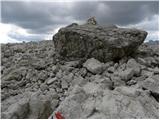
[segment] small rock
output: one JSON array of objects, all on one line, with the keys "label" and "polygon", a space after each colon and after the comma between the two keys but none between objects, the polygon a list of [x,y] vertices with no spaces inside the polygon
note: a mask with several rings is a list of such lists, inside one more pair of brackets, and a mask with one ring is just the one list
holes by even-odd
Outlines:
[{"label": "small rock", "polygon": [[86,69],[94,74],[98,74],[101,73],[103,69],[101,68],[103,68],[103,64],[97,60],[93,58],[89,59],[83,64],[83,67],[88,68]]},{"label": "small rock", "polygon": [[157,67],[153,69],[154,74],[159,74],[159,68]]},{"label": "small rock", "polygon": [[8,74],[1,78],[4,80],[9,81],[13,80],[20,81],[21,81],[21,80],[23,76],[23,74],[26,74],[26,68],[25,67],[21,67],[21,68],[14,69],[9,72]]},{"label": "small rock", "polygon": [[55,65],[53,66],[52,67],[52,72],[55,73],[57,69],[57,66]]},{"label": "small rock", "polygon": [[53,99],[51,102],[51,106],[52,110],[56,110],[55,109],[57,106],[59,102],[59,100]]},{"label": "small rock", "polygon": [[132,87],[123,86],[115,88],[115,91],[117,91],[123,94],[124,95],[126,95],[132,97],[136,97],[140,95],[140,90],[139,92],[136,88]]},{"label": "small rock", "polygon": [[80,85],[81,87],[81,85],[86,83],[88,81],[84,80],[84,78],[80,76],[75,76],[71,83],[71,86]]},{"label": "small rock", "polygon": [[147,65],[145,64],[147,63],[145,59],[138,57],[137,61],[139,61],[137,62],[143,65]]},{"label": "small rock", "polygon": [[36,60],[31,63],[32,67],[33,67],[38,70],[40,70],[45,69],[46,65],[44,60],[40,59],[41,60],[37,60],[36,58],[34,59]]},{"label": "small rock", "polygon": [[126,70],[121,72],[119,75],[120,76],[122,80],[127,81],[131,79],[133,77],[134,73],[133,69],[129,68],[127,69]]},{"label": "small rock", "polygon": [[118,67],[118,71],[124,71],[126,68],[126,63],[124,63]]},{"label": "small rock", "polygon": [[80,75],[83,77],[85,77],[87,73],[87,72],[86,68],[81,68],[79,72],[79,76]]},{"label": "small rock", "polygon": [[69,61],[71,62],[67,62],[66,61],[65,66],[70,67],[77,67],[79,63],[79,61]]},{"label": "small rock", "polygon": [[47,81],[47,85],[49,85],[53,83],[53,82],[57,80],[56,76],[55,78],[49,79]]},{"label": "small rock", "polygon": [[64,80],[63,79],[61,85],[63,89],[68,88],[68,83]]},{"label": "small rock", "polygon": [[125,84],[126,83],[122,80],[121,79],[119,76],[112,76],[111,79],[113,82],[115,87],[120,86],[124,86]]},{"label": "small rock", "polygon": [[127,67],[130,68],[132,68],[134,72],[134,75],[139,76],[140,74],[140,70],[141,70],[139,65],[136,61],[135,59],[129,59],[127,63]]},{"label": "small rock", "polygon": [[68,74],[70,75],[64,75],[62,79],[63,80],[64,80],[69,83],[73,80],[73,78],[74,74],[72,73]]},{"label": "small rock", "polygon": [[103,68],[104,70],[108,68],[109,67],[114,65],[113,61],[112,61],[105,63],[103,66]]},{"label": "small rock", "polygon": [[134,85],[138,82],[134,80],[131,80],[126,83],[126,84],[130,86],[133,85]]},{"label": "small rock", "polygon": [[147,79],[143,81],[142,86],[142,87],[155,93],[158,93],[159,95],[159,83],[158,79],[157,81],[150,77],[148,78]]},{"label": "small rock", "polygon": [[60,79],[62,76],[62,70],[59,70],[56,75],[56,77]]},{"label": "small rock", "polygon": [[152,71],[153,72],[146,70],[142,70],[141,73],[142,76],[145,76],[149,77],[153,76],[154,72]]},{"label": "small rock", "polygon": [[49,73],[50,78],[51,77],[55,77],[55,74],[53,73]]},{"label": "small rock", "polygon": [[135,81],[139,82],[140,81],[144,81],[145,80],[147,76],[143,75],[144,76],[137,77],[136,76]]},{"label": "small rock", "polygon": [[114,65],[114,69],[117,69],[119,65],[120,64],[116,63]]},{"label": "small rock", "polygon": [[28,82],[25,87],[27,88],[31,86],[30,82],[29,84]]},{"label": "small rock", "polygon": [[114,67],[109,67],[108,70],[109,73],[113,73],[114,71]]},{"label": "small rock", "polygon": [[42,91],[44,91],[48,89],[48,86],[44,83],[40,85],[41,92]]},{"label": "small rock", "polygon": [[57,87],[56,90],[57,93],[62,93],[62,89],[61,89]]},{"label": "small rock", "polygon": [[104,78],[95,79],[95,81],[94,82],[102,84],[101,86],[103,89],[108,88],[108,89],[112,89],[113,85],[112,81],[108,78],[106,77],[102,77]]},{"label": "small rock", "polygon": [[46,71],[41,71],[39,75],[38,76],[39,80],[44,81],[47,79],[48,75]]}]

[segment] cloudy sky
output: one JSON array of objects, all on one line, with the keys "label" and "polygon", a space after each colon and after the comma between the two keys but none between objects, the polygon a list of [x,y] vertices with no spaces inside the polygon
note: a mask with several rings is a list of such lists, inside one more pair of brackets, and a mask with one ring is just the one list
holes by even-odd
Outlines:
[{"label": "cloudy sky", "polygon": [[36,41],[46,39],[44,40],[52,39],[52,35],[56,33],[59,28],[75,22],[82,24],[86,21],[85,20],[91,16],[95,16],[99,24],[115,24],[122,27],[134,27],[146,30],[149,34],[146,40],[158,40],[159,16],[159,5],[158,1],[100,1],[92,1],[64,2],[61,0],[61,2],[46,2],[16,1],[1,1],[1,17],[0,30],[1,38],[0,43],[14,42],[31,41]]}]

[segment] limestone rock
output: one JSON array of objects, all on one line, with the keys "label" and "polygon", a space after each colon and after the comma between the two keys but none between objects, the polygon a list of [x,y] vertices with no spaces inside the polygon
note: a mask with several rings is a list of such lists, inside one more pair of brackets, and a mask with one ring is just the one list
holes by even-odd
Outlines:
[{"label": "limestone rock", "polygon": [[139,76],[140,74],[141,69],[140,68],[139,64],[137,63],[135,59],[129,59],[127,63],[127,67],[130,68],[132,68],[134,72],[134,75]]},{"label": "limestone rock", "polygon": [[[72,94],[69,95],[60,105],[57,109],[57,111],[60,111],[66,119],[70,118],[74,119],[79,118],[86,119],[93,118],[91,119],[98,118],[104,118],[102,119],[110,118],[114,119],[123,118],[123,119],[128,118],[158,118],[158,103],[145,92],[141,90],[131,87],[119,87],[113,91],[107,90],[102,90],[98,84],[91,83],[87,83],[83,88],[75,87],[78,89],[73,89]],[[70,106],[68,109],[68,105]]]},{"label": "limestone rock", "polygon": [[93,119],[97,118],[102,119],[118,119],[122,118],[127,119],[133,118],[142,119],[146,118],[148,119],[159,118],[159,104],[159,56],[158,52],[159,44],[151,45],[145,42],[141,45],[147,34],[146,32],[135,29],[119,28],[115,25],[103,26],[96,24],[92,18],[88,23],[89,24],[79,25],[74,23],[64,28],[61,28],[58,33],[54,37],[54,43],[52,40],[35,42],[1,44],[1,73],[2,77],[1,82],[1,118],[6,119],[10,119],[17,118],[26,119],[30,118],[35,119],[40,119],[47,118],[52,114],[55,119],[55,112],[60,111],[65,118],[72,118]]},{"label": "limestone rock", "polygon": [[115,26],[109,27],[102,26],[98,25],[88,25],[84,24],[86,25],[80,25],[69,27],[61,28],[58,33],[53,36],[53,40],[55,45],[55,49],[58,55],[67,60],[76,60],[80,58],[91,58],[93,57],[103,62],[105,62],[116,59],[119,59],[125,56],[127,56],[131,54],[142,44],[145,39],[147,35],[147,32],[135,29],[119,28]]},{"label": "limestone rock", "polygon": [[55,78],[49,79],[47,81],[48,86],[49,85],[53,83],[53,82],[57,80],[56,76]]},{"label": "limestone rock", "polygon": [[61,85],[63,89],[68,88],[68,83],[64,80],[62,80]]},{"label": "limestone rock", "polygon": [[26,68],[24,67],[20,67],[22,68],[15,69],[11,69],[9,73],[4,76],[2,76],[2,79],[8,81],[13,80],[20,81],[22,78],[24,73],[25,75],[26,73]]},{"label": "limestone rock", "polygon": [[29,111],[29,100],[27,99],[21,99],[20,101],[16,103],[11,105],[8,109],[7,112],[2,113],[2,118],[13,119],[22,119],[26,118]]},{"label": "limestone rock", "polygon": [[120,73],[119,74],[122,80],[127,81],[128,81],[132,78],[134,74],[134,70],[131,68],[126,69],[125,71],[123,71]]},{"label": "limestone rock", "polygon": [[29,103],[29,110],[30,110],[28,118],[37,119],[42,118],[40,119],[44,118],[43,119],[48,117],[51,113],[52,111],[51,104],[50,99],[49,101],[46,97],[42,97],[42,98],[37,96],[33,96],[32,98],[31,96],[31,99]]},{"label": "limestone rock", "polygon": [[43,91],[47,90],[48,88],[48,86],[44,83],[40,85],[40,89]]},{"label": "limestone rock", "polygon": [[94,74],[98,74],[102,72],[103,68],[103,64],[97,60],[93,58],[89,59],[83,64],[83,67],[87,68],[86,69]]},{"label": "limestone rock", "polygon": [[142,87],[155,93],[158,93],[159,95],[159,84],[158,80],[154,79],[151,77],[147,78],[147,79],[143,81],[142,86]]}]

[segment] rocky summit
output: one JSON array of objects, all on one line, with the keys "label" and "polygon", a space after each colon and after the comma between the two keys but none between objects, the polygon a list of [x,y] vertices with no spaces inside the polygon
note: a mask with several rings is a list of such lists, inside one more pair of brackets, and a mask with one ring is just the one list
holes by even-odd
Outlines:
[{"label": "rocky summit", "polygon": [[157,42],[150,44],[150,42],[144,43],[147,32],[141,30],[124,28],[119,28],[114,25],[106,26],[99,26],[92,17],[91,23],[89,19],[85,25],[79,25],[74,23],[64,28],[61,28],[58,33],[54,35],[53,40],[36,42],[1,44],[1,118],[6,119],[20,119],[31,119],[58,118],[73,119],[77,118],[86,119],[123,119],[136,118],[159,119],[159,54]]}]

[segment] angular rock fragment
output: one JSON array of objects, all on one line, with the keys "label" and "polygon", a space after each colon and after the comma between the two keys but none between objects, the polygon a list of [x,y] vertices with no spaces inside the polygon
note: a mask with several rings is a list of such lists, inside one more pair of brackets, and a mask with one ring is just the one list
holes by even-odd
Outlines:
[{"label": "angular rock fragment", "polygon": [[42,119],[48,118],[48,117],[51,113],[52,112],[51,101],[46,98],[47,97],[34,96],[32,97],[31,98],[31,99],[29,103],[29,113],[28,118],[40,119],[41,117],[41,119],[44,118]]},{"label": "angular rock fragment", "polygon": [[126,69],[126,70],[119,73],[119,77],[120,76],[122,80],[127,81],[128,81],[132,78],[134,74],[134,70],[131,68],[130,68]]},{"label": "angular rock fragment", "polygon": [[127,67],[130,68],[132,68],[134,72],[134,75],[139,76],[140,74],[140,70],[141,70],[139,65],[136,61],[135,59],[129,59],[127,63]]},{"label": "angular rock fragment", "polygon": [[53,83],[53,82],[57,80],[56,76],[55,78],[54,78],[47,80],[47,84],[49,85]]},{"label": "angular rock fragment", "polygon": [[27,99],[21,99],[20,101],[16,103],[11,105],[8,109],[7,112],[3,112],[2,114],[2,118],[15,119],[22,119],[26,118],[29,111],[29,100]]},{"label": "angular rock fragment", "polygon": [[154,79],[151,77],[147,78],[147,79],[143,81],[142,86],[142,87],[155,93],[158,93],[159,95],[159,81]]},{"label": "angular rock fragment", "polygon": [[86,69],[94,74],[98,74],[102,72],[103,68],[103,64],[97,60],[93,58],[89,59],[83,64],[83,67],[87,68]]}]

